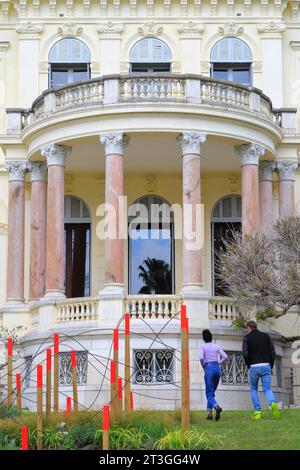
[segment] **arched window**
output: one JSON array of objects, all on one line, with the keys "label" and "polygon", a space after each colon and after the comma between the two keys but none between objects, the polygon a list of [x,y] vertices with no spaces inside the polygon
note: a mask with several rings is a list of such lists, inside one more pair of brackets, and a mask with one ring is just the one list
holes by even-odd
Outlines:
[{"label": "arched window", "polygon": [[226,290],[220,281],[218,257],[219,253],[225,249],[224,241],[230,240],[234,232],[241,232],[242,219],[241,196],[237,195],[230,195],[222,198],[216,203],[212,211],[212,215],[211,219],[212,225],[212,253],[213,295],[218,296],[226,296]]},{"label": "arched window", "polygon": [[91,56],[88,48],[81,40],[74,38],[65,38],[55,43],[52,47],[49,54],[49,87],[54,87],[89,79],[90,77],[90,68]]},{"label": "arched window", "polygon": [[213,47],[211,53],[211,73],[212,77],[235,82],[249,86],[251,86],[252,82],[251,63],[252,65],[252,54],[248,45],[240,39],[232,37],[228,37],[218,41]]},{"label": "arched window", "polygon": [[135,201],[129,209],[128,215],[129,249],[129,294],[174,294],[174,216],[169,203],[161,197],[152,195],[150,196],[144,196]]},{"label": "arched window", "polygon": [[91,218],[90,211],[85,202],[78,198],[73,196],[65,196],[65,256],[65,295],[70,298],[90,296],[90,258],[91,236]]},{"label": "arched window", "polygon": [[171,68],[172,56],[169,47],[160,39],[150,37],[138,41],[132,48],[130,54],[130,71],[133,72],[147,73],[160,72],[170,72]]}]

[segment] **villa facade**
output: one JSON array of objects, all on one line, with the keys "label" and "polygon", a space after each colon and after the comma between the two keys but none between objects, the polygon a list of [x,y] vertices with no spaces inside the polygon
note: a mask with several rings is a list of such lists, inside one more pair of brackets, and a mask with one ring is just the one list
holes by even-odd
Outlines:
[{"label": "villa facade", "polygon": [[[126,312],[131,311],[131,335],[132,385],[136,407],[173,408],[180,406],[180,336],[178,315],[182,303],[186,305],[190,324],[191,408],[205,408],[203,373],[199,363],[199,347],[202,328],[210,328],[230,359],[223,369],[219,397],[225,408],[243,408],[251,406],[246,368],[241,356],[242,333],[231,325],[240,315],[218,278],[217,254],[232,229],[248,234],[258,232],[269,233],[275,219],[300,213],[300,174],[298,170],[300,127],[298,108],[300,97],[300,1],[262,0],[100,0],[0,0],[0,324],[9,327],[23,325],[18,361],[23,374],[28,407],[35,392],[34,379],[29,372],[41,358],[36,352],[51,345],[54,331],[61,334],[60,388],[67,393],[69,388],[70,347],[78,350],[79,400],[82,405],[98,407],[109,399],[109,379],[107,375],[99,394],[99,386],[111,348],[112,331]],[[300,404],[300,372],[291,362],[292,346],[282,341],[282,336],[296,336],[300,331],[297,311],[264,326],[274,338],[277,356],[273,379],[277,398],[287,404]],[[110,206],[106,221],[122,236],[100,237],[104,203]],[[133,226],[135,205],[150,210],[149,218]],[[160,275],[154,286],[148,280],[156,262],[160,267]],[[190,247],[189,228],[202,242]],[[155,205],[163,208],[155,221],[150,208]],[[119,325],[122,346],[124,325]],[[200,219],[195,208],[203,205]],[[181,208],[177,216],[174,207]]]}]

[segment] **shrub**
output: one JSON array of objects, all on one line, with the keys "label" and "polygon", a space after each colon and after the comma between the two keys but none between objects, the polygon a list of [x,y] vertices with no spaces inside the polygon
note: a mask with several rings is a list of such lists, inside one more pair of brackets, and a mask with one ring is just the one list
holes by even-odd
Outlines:
[{"label": "shrub", "polygon": [[145,448],[145,441],[151,437],[142,429],[132,428],[112,428],[110,432],[110,445],[111,449],[119,450],[134,449],[141,449]]},{"label": "shrub", "polygon": [[211,447],[205,433],[199,433],[196,429],[192,429],[184,434],[180,429],[170,431],[166,430],[164,434],[154,445],[154,449],[163,450],[209,450]]},{"label": "shrub", "polygon": [[95,422],[91,421],[80,425],[76,425],[76,426],[70,428],[70,436],[72,439],[75,447],[80,448],[81,448],[95,444],[94,437],[97,428]]},{"label": "shrub", "polygon": [[3,403],[1,404],[0,405],[0,419],[5,419],[19,416],[19,414],[18,410],[16,406],[7,406],[7,405]]}]

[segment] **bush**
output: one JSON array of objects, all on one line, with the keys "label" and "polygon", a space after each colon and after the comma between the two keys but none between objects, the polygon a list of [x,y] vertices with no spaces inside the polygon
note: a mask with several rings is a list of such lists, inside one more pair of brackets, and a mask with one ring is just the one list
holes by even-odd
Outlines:
[{"label": "bush", "polygon": [[131,428],[112,428],[110,432],[110,448],[116,450],[141,449],[145,448],[145,443],[150,437],[143,429]]},{"label": "bush", "polygon": [[1,404],[0,405],[0,419],[5,419],[19,416],[19,414],[18,410],[16,406],[7,406],[7,405],[3,403]]},{"label": "bush", "polygon": [[154,445],[154,449],[161,450],[209,450],[211,447],[205,433],[199,433],[196,429],[192,429],[184,434],[180,429],[170,431],[166,430],[164,434]]},{"label": "bush", "polygon": [[76,448],[82,448],[88,446],[94,445],[95,443],[94,437],[97,429],[96,423],[92,421],[83,424],[72,427],[69,429],[70,436]]}]

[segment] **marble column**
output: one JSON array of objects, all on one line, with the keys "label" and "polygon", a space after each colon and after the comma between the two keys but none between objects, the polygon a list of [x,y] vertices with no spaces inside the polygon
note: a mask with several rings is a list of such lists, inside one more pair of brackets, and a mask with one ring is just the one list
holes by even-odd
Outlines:
[{"label": "marble column", "polygon": [[107,227],[109,236],[105,238],[105,287],[117,290],[124,291],[124,241],[120,234],[121,227],[124,214],[120,214],[120,200],[124,195],[124,172],[123,163],[125,146],[128,142],[126,135],[122,133],[113,133],[109,134],[100,134],[100,142],[104,145],[105,157],[105,203],[107,206]]},{"label": "marble column", "polygon": [[30,216],[31,220],[30,225],[30,275],[29,300],[36,300],[42,297],[45,292],[46,251],[46,236],[47,204],[47,165],[43,162],[37,161],[28,163],[28,168],[31,173],[31,180],[32,184],[31,191],[31,197]]},{"label": "marble column", "polygon": [[278,175],[279,185],[279,214],[280,218],[284,218],[292,216],[295,216],[296,211],[295,208],[295,172],[298,167],[297,161],[276,161],[276,170]]},{"label": "marble column", "polygon": [[64,172],[65,160],[70,151],[70,148],[62,145],[52,144],[44,147],[41,151],[41,155],[46,158],[48,169],[47,202],[46,261],[45,295],[48,297],[64,297],[64,277],[65,273],[64,258]]},{"label": "marble column", "polygon": [[235,153],[240,159],[242,170],[242,231],[243,235],[253,235],[257,233],[259,229],[260,217],[259,186],[258,169],[259,159],[265,152],[264,148],[256,144],[251,143],[249,144],[245,144],[235,147]]},{"label": "marble column", "polygon": [[194,132],[184,132],[179,136],[178,141],[181,147],[183,170],[183,252],[182,267],[183,265],[182,278],[183,290],[197,290],[201,289],[203,285],[202,274],[202,248],[196,240],[192,240],[192,232],[200,238],[201,228],[201,201],[200,174],[200,161],[201,147],[206,139],[206,135]]},{"label": "marble column", "polygon": [[260,206],[260,231],[263,235],[267,236],[271,234],[273,223],[273,204],[272,183],[273,171],[275,168],[275,163],[272,161],[261,161],[259,164],[259,184]]},{"label": "marble column", "polygon": [[8,246],[7,269],[7,302],[24,302],[24,260],[25,238],[25,174],[27,170],[27,163],[19,161],[10,161],[5,164],[9,174],[9,191],[8,214]]}]

